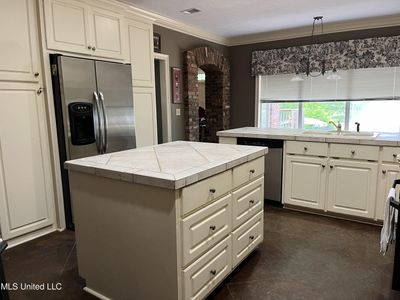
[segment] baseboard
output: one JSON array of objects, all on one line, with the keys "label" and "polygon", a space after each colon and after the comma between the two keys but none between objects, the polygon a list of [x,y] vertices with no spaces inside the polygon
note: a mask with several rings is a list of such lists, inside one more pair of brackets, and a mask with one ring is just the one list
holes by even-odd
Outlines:
[{"label": "baseboard", "polygon": [[102,300],[112,300],[112,299],[105,296],[97,292],[90,288],[86,287],[84,287],[83,290],[88,293]]},{"label": "baseboard", "polygon": [[41,229],[24,235],[11,239],[7,240],[8,245],[8,249],[19,245],[35,239],[40,237],[51,233],[57,231],[57,229],[52,226],[48,227],[46,227]]},{"label": "baseboard", "polygon": [[331,212],[327,212],[316,210],[314,210],[310,208],[306,208],[294,206],[286,204],[284,204],[283,208],[286,209],[301,212],[328,217],[339,219],[361,223],[378,226],[382,226],[383,221],[377,220],[365,219],[365,218],[354,216],[344,215],[336,213]]}]

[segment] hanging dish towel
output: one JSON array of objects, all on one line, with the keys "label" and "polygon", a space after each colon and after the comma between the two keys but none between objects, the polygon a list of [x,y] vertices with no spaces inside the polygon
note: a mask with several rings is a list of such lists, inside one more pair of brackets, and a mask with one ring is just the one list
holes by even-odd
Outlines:
[{"label": "hanging dish towel", "polygon": [[390,201],[391,199],[395,200],[396,198],[396,192],[395,188],[391,188],[389,192],[388,196],[385,202],[384,209],[384,217],[383,226],[381,232],[380,248],[380,252],[384,255],[386,254],[389,244],[393,241],[394,233],[394,218],[395,212],[394,208],[390,205]]}]

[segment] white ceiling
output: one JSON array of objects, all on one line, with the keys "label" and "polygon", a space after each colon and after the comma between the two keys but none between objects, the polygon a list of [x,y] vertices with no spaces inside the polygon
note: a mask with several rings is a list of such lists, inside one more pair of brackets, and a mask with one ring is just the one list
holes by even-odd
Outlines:
[{"label": "white ceiling", "polygon": [[[398,15],[400,24],[400,0],[200,0],[121,0],[130,3],[134,6],[184,23],[225,38],[229,38],[248,35],[282,30],[307,26],[312,24],[313,16],[324,15],[324,24],[335,23],[368,18]],[[202,12],[190,15],[179,12],[190,8],[198,8]]]}]

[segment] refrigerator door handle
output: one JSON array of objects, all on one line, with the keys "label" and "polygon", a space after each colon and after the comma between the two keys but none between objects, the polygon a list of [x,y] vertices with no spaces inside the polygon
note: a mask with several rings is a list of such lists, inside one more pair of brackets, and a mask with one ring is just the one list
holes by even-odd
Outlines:
[{"label": "refrigerator door handle", "polygon": [[103,136],[103,153],[106,153],[107,151],[108,145],[107,134],[108,125],[106,111],[105,105],[104,100],[105,102],[104,96],[102,92],[99,92],[100,100],[102,108],[103,118],[103,129],[104,127]]},{"label": "refrigerator door handle", "polygon": [[102,122],[101,117],[99,98],[98,95],[96,91],[93,92],[94,98],[94,117],[95,123],[94,121],[95,133],[96,145],[98,153],[102,155],[102,139],[103,141],[102,134],[101,126]]}]

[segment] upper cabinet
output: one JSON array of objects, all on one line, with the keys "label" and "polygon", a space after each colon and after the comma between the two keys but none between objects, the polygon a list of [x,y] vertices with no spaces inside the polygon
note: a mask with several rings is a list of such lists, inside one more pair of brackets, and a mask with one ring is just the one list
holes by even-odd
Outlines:
[{"label": "upper cabinet", "polygon": [[[36,16],[35,12],[34,1],[30,0],[16,0],[10,1],[0,0],[0,62],[0,81],[15,81],[38,82],[41,75],[39,71],[40,65],[40,60],[38,50],[39,46],[38,37],[38,27],[36,21]],[[9,33],[12,28],[12,34]]]},{"label": "upper cabinet", "polygon": [[133,86],[142,87],[154,87],[154,68],[153,45],[153,33],[152,24],[140,22],[133,20],[128,20],[129,43],[130,53],[130,59],[132,66],[132,74]]},{"label": "upper cabinet", "polygon": [[44,6],[46,29],[46,39],[48,48],[54,50],[73,52],[81,54],[124,60],[127,47],[124,42],[125,38],[125,28],[123,25],[123,16],[117,13],[107,10],[91,6],[83,2],[71,0],[44,0]]}]

